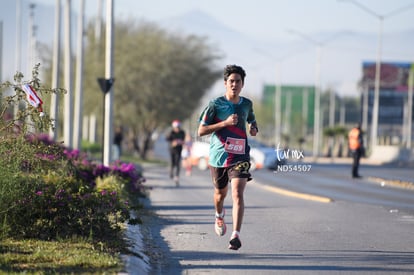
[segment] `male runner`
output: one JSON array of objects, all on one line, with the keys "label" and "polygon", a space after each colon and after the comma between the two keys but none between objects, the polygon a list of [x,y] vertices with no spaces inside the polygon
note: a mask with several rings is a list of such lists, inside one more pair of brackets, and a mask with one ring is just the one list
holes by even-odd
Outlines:
[{"label": "male runner", "polygon": [[226,232],[226,226],[224,220],[225,211],[223,207],[224,201],[227,194],[229,180],[231,184],[233,204],[232,210],[233,226],[233,231],[230,240],[229,249],[238,250],[241,246],[240,233],[244,211],[244,199],[243,195],[247,181],[252,179],[249,172],[250,164],[249,146],[246,131],[246,122],[250,125],[249,132],[253,137],[257,134],[258,130],[252,106],[252,102],[245,97],[241,97],[240,93],[244,85],[244,81],[246,74],[242,67],[235,65],[227,65],[224,70],[224,85],[226,90],[224,95],[210,101],[208,105],[201,114],[198,135],[201,136],[211,134],[210,145],[209,162],[214,188],[214,204],[216,212],[215,218],[215,231],[219,236],[223,236]]}]

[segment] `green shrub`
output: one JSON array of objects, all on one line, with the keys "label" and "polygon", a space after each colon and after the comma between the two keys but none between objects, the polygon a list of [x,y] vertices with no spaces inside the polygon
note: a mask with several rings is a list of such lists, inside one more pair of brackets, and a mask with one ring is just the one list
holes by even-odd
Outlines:
[{"label": "green shrub", "polygon": [[92,154],[101,153],[102,149],[101,145],[97,143],[93,143],[86,141],[83,140],[81,146],[83,151],[85,151]]},{"label": "green shrub", "polygon": [[131,207],[137,206],[128,199],[132,196],[143,194],[140,188],[143,178],[139,175],[134,174],[134,167],[124,164],[118,164],[108,167],[88,161],[79,151],[64,149],[48,140],[46,144],[37,140],[18,142],[20,150],[10,150],[9,144],[17,141],[13,140],[0,142],[0,154],[8,153],[9,157],[3,158],[0,162],[0,174],[10,174],[8,178],[0,178],[1,189],[0,193],[1,209],[0,218],[2,222],[1,235],[6,236],[32,238],[50,239],[80,236],[96,239],[102,239],[116,236],[121,233],[123,224],[131,219],[129,213]]},{"label": "green shrub", "polygon": [[[47,115],[40,117],[38,109],[29,107],[21,111],[17,117],[12,118],[5,116],[10,105],[14,105],[26,98],[19,85],[7,84],[15,90],[15,95],[11,96],[0,102],[3,115],[0,119],[0,153],[2,157],[0,161],[0,237],[53,239],[78,237],[89,238],[95,240],[119,239],[125,222],[134,223],[138,221],[130,218],[130,210],[140,206],[135,198],[143,194],[142,183],[144,179],[133,164],[116,163],[109,167],[89,161],[86,154],[66,148],[59,144],[49,139],[48,134],[38,134],[47,130],[51,123]],[[34,79],[30,83],[36,87],[40,87],[40,83],[34,72]],[[27,123],[36,123],[29,128]],[[34,132],[29,131],[34,128]]]}]

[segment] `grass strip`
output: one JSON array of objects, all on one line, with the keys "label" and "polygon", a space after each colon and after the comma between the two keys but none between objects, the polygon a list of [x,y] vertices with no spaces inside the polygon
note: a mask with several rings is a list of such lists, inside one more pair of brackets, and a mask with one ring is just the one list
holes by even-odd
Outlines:
[{"label": "grass strip", "polygon": [[96,274],[116,274],[122,270],[123,264],[119,253],[115,253],[105,249],[103,243],[93,244],[80,240],[72,241],[51,241],[29,240],[19,240],[7,239],[0,241],[0,274],[17,274],[21,273],[28,274],[77,274],[81,273]]}]

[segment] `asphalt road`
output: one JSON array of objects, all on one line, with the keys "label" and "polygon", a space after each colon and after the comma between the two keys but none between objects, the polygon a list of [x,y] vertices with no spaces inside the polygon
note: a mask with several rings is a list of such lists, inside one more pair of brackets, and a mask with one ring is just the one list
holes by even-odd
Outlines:
[{"label": "asphalt road", "polygon": [[[257,171],[253,172],[254,180],[248,183],[245,194],[246,210],[241,236],[242,247],[238,252],[227,249],[230,233],[222,237],[216,236],[214,232],[214,210],[212,200],[212,187],[209,172],[195,170],[191,177],[182,176],[179,188],[169,179],[166,167],[154,166],[145,166],[144,175],[147,179],[146,185],[152,187],[147,202],[146,208],[155,215],[144,216],[143,234],[146,240],[147,254],[151,259],[152,269],[149,274],[373,274],[414,274],[414,190],[385,186],[373,181],[370,177],[400,177],[406,174],[409,178],[413,170],[407,168],[400,170],[390,167],[360,167],[364,178],[359,180],[353,180],[349,177],[350,169],[347,165],[323,164],[312,164],[311,170],[306,172],[289,172]],[[231,229],[231,198],[227,197],[225,205],[227,212],[226,222]]]},{"label": "asphalt road", "polygon": [[263,170],[255,172],[256,179],[268,185],[303,193],[316,195],[326,197],[335,201],[342,201],[383,206],[390,210],[396,211],[403,210],[409,210],[414,212],[414,179],[414,169],[408,167],[404,168],[387,165],[378,166],[374,165],[361,165],[360,172],[364,177],[360,179],[351,179],[351,164],[328,164],[306,163],[291,163],[292,170],[296,167],[305,166],[306,172],[291,171],[283,172]]}]

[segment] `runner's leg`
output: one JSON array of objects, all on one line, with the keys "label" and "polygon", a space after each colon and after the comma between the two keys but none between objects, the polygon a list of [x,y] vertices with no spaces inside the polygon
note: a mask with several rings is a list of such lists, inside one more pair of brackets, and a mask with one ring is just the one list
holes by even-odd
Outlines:
[{"label": "runner's leg", "polygon": [[172,179],[174,175],[173,176],[174,166],[174,161],[175,155],[173,150],[171,148],[170,153],[170,162],[169,167],[170,165],[169,169],[170,167],[169,171],[170,177]]},{"label": "runner's leg", "polygon": [[232,210],[233,222],[233,231],[237,231],[240,232],[242,224],[244,212],[244,192],[247,181],[247,179],[245,178],[234,178],[231,180],[232,188],[232,192],[233,206]]},{"label": "runner's leg", "polygon": [[221,214],[223,210],[224,200],[227,194],[228,190],[228,186],[224,187],[226,188],[221,189],[215,188],[214,191],[214,204],[216,212],[217,213]]},{"label": "runner's leg", "polygon": [[179,177],[181,165],[181,152],[178,151],[176,155],[176,176]]}]

